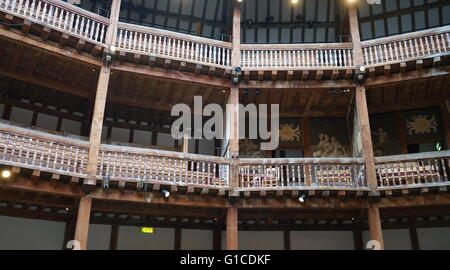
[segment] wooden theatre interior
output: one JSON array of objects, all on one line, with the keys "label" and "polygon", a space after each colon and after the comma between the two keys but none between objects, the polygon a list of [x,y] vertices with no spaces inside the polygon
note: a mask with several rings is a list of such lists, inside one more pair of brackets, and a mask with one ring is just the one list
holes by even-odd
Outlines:
[{"label": "wooden theatre interior", "polygon": [[[82,249],[365,249],[369,240],[378,240],[381,249],[450,249],[450,149],[450,0],[381,0],[379,5],[363,0],[157,0],[0,0],[0,188],[0,249],[66,249],[68,240],[78,240]],[[174,104],[184,104],[193,109],[195,96],[201,96],[203,104],[217,104],[224,109],[229,104],[279,104],[279,144],[277,150],[260,151],[261,138],[234,139],[241,129],[251,132],[246,120],[243,125],[236,111],[226,111],[222,139],[172,138],[171,127],[176,118],[170,114]],[[153,228],[153,234],[142,233],[141,228]]]}]

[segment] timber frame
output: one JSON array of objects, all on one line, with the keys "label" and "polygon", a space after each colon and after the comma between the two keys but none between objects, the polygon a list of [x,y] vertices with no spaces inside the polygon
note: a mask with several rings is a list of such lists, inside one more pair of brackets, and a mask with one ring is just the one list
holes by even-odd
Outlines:
[{"label": "timber frame", "polygon": [[[70,88],[31,75],[25,78],[15,70],[0,67],[0,75],[42,85],[55,90],[65,88],[68,93],[90,98],[92,105],[90,122],[85,123],[86,137],[69,137],[19,126],[7,121],[0,122],[0,163],[13,171],[12,180],[0,182],[0,201],[6,204],[0,214],[41,218],[68,222],[67,237],[80,241],[82,249],[86,249],[89,223],[114,224],[117,238],[117,225],[148,225],[166,227],[180,226],[176,222],[186,217],[185,228],[212,228],[227,231],[227,249],[238,249],[237,231],[248,229],[296,229],[295,220],[306,220],[301,229],[370,230],[371,239],[384,243],[381,228],[400,227],[411,228],[448,225],[450,198],[450,150],[412,155],[374,157],[370,127],[369,113],[385,109],[368,106],[368,97],[379,88],[407,82],[413,84],[421,80],[444,80],[442,96],[436,99],[436,104],[450,98],[445,82],[450,73],[450,27],[446,26],[369,41],[361,41],[356,7],[349,7],[349,24],[352,42],[315,45],[303,44],[281,45],[242,45],[240,41],[241,21],[239,4],[233,7],[233,38],[230,43],[119,22],[120,0],[114,0],[110,18],[105,18],[57,0],[41,0],[23,1],[0,1],[0,17],[6,24],[0,26],[0,40],[32,48],[40,53],[64,58],[94,70],[92,96],[83,92],[83,87],[72,84]],[[263,89],[269,92],[277,91],[323,89],[350,89],[354,101],[363,155],[354,158],[252,159],[239,158],[239,140],[229,141],[229,158],[188,154],[186,144],[181,146],[181,152],[112,145],[101,142],[106,101],[128,105],[137,103],[108,93],[115,76],[123,73],[199,87],[209,87],[226,92],[226,103],[239,104],[242,89]],[[51,212],[39,213],[26,210],[14,211],[14,204],[39,205],[38,209],[51,208]],[[231,115],[230,134],[237,134],[239,125],[236,115]],[[169,112],[170,106],[155,102],[149,104],[143,102],[139,106],[151,106]],[[274,170],[285,172],[281,181],[266,175]],[[365,67],[363,81],[354,80],[361,66]],[[437,216],[440,222],[416,218],[430,215]],[[257,185],[253,184],[260,170],[266,173]],[[159,192],[164,189],[172,191],[170,198],[164,198]],[[305,203],[299,204],[298,199],[303,193],[309,197]],[[230,79],[236,76],[240,79],[239,85],[232,85]],[[410,163],[417,164],[417,170],[410,171],[406,168]],[[324,215],[313,210],[335,209]],[[141,216],[136,219],[117,218],[124,213],[126,217]],[[385,221],[399,216],[408,220]],[[285,218],[277,211],[285,211],[291,220]],[[322,226],[316,223],[323,218],[328,221]],[[112,56],[112,63],[105,63],[106,56]],[[175,216],[175,223],[170,221],[168,212]],[[407,104],[403,109],[414,108],[415,104]],[[304,117],[316,115],[299,112]],[[242,68],[239,75],[235,70],[236,66]],[[283,115],[300,115],[297,111]],[[450,144],[447,125],[446,141]],[[107,214],[112,212],[113,216],[111,221]],[[266,216],[259,210],[268,210]]]}]

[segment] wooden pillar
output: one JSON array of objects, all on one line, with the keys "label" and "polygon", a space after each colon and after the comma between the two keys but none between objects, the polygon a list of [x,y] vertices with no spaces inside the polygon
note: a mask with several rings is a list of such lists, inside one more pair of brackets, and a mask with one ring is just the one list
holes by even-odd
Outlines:
[{"label": "wooden pillar", "polygon": [[112,224],[111,228],[110,241],[110,250],[117,250],[118,237],[119,229],[119,225],[117,224]]},{"label": "wooden pillar", "polygon": [[82,250],[86,250],[87,246],[89,226],[90,216],[91,212],[92,198],[91,198],[87,196],[82,196],[80,199],[79,203],[76,223],[74,240],[77,240],[80,244],[81,251]]},{"label": "wooden pillar", "polygon": [[381,221],[380,217],[379,208],[373,204],[370,204],[368,210],[368,221],[370,237],[370,240],[375,240],[379,242],[381,250],[384,250],[384,243],[382,233]]},{"label": "wooden pillar", "polygon": [[415,222],[415,218],[411,217],[409,219],[409,231],[411,243],[412,250],[420,250],[420,248],[418,236]]},{"label": "wooden pillar", "polygon": [[355,226],[353,229],[353,233],[354,249],[357,250],[364,250],[364,246],[363,239],[362,230],[360,222],[356,222]]},{"label": "wooden pillar", "polygon": [[450,119],[449,121],[450,115],[450,110],[449,112],[450,106],[448,110],[446,103],[445,105],[444,103],[440,105],[440,112],[443,125],[445,140],[446,145],[446,149],[450,149]]},{"label": "wooden pillar", "polygon": [[10,119],[12,108],[12,106],[8,103],[9,104],[5,104],[5,105],[2,118],[9,121]]},{"label": "wooden pillar", "polygon": [[[365,160],[366,176],[367,183],[369,187],[376,188],[377,186],[377,182],[375,170],[375,164],[369,117],[366,95],[366,88],[362,85],[357,85],[355,93],[356,110],[358,125],[361,135],[362,155]],[[349,5],[349,23],[353,46],[353,56],[355,65],[364,65],[364,59],[362,51],[356,5],[357,4]]]},{"label": "wooden pillar", "polygon": [[366,180],[369,187],[373,188],[377,188],[377,181],[375,169],[375,163],[371,133],[367,103],[366,98],[366,90],[364,86],[357,86],[355,95],[358,124],[360,131],[362,150],[363,157],[365,161],[366,175]]},{"label": "wooden pillar", "polygon": [[[63,246],[62,248],[63,250],[67,249],[67,243],[75,238],[75,234],[76,216],[77,218],[76,213],[72,212],[70,212],[70,214],[69,218],[66,222],[65,229]],[[73,211],[72,209],[69,211]]]},{"label": "wooden pillar", "polygon": [[187,135],[186,134],[183,138],[182,145],[182,152],[184,153],[188,153],[189,151],[189,139]]},{"label": "wooden pillar", "polygon": [[285,229],[284,232],[284,249],[287,250],[291,250],[290,232],[288,229],[287,229]]},{"label": "wooden pillar", "polygon": [[213,250],[221,250],[222,248],[222,231],[220,227],[215,227],[213,233]]},{"label": "wooden pillar", "polygon": [[[103,65],[100,69],[95,97],[94,109],[93,113],[89,140],[90,144],[88,157],[87,172],[89,178],[85,180],[85,184],[93,186],[96,184],[94,177],[96,175],[97,165],[100,148],[104,114],[111,70],[109,66]],[[110,18],[110,22],[105,39],[105,43],[110,46],[114,46],[116,39],[116,33],[119,17],[121,0],[113,0],[112,2]]]},{"label": "wooden pillar", "polygon": [[175,229],[174,246],[174,250],[181,250],[181,243],[182,233],[182,229],[180,227],[176,227]]},{"label": "wooden pillar", "polygon": [[227,209],[226,228],[226,244],[227,250],[237,250],[238,248],[238,209],[235,207],[231,207]]}]

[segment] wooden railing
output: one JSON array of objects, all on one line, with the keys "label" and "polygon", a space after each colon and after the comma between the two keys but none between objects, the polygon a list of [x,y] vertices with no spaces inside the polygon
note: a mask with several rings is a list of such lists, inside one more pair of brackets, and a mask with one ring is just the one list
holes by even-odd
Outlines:
[{"label": "wooden railing", "polygon": [[51,173],[62,174],[78,177],[86,177],[86,171],[89,142],[51,134],[40,131],[10,125],[4,123],[0,123],[0,162],[7,165],[41,171],[46,171]]},{"label": "wooden railing", "polygon": [[185,186],[189,185],[203,187],[207,186],[212,187],[228,187],[229,163],[227,159],[218,157],[198,155],[157,150],[144,149],[128,147],[108,145],[102,145],[98,164],[97,177],[101,179],[105,177],[117,181],[134,181],[140,183],[149,182]]},{"label": "wooden railing", "polygon": [[118,36],[116,45],[119,50],[142,54],[195,63],[203,64],[211,66],[230,67],[231,61],[231,44],[227,42],[223,42],[205,38],[181,34],[174,32],[124,23],[119,23]]},{"label": "wooden railing", "polygon": [[286,45],[241,45],[241,65],[244,70],[265,69],[309,69],[346,68],[354,66],[352,50],[352,45],[349,43],[336,43],[334,44],[308,44]]},{"label": "wooden railing", "polygon": [[445,151],[403,155],[380,157],[375,157],[376,166],[376,170],[378,181],[378,187],[382,188],[424,186],[443,185],[450,185],[449,176],[450,154],[450,150]]},{"label": "wooden railing", "polygon": [[241,159],[239,163],[239,169],[240,187],[244,189],[254,189],[258,190],[271,189],[318,189],[322,188],[331,189],[335,188],[340,189],[353,189],[364,188],[367,186],[365,178],[364,161],[359,158],[349,158],[333,159],[325,158],[315,159],[303,158],[299,159],[296,158],[292,159]]},{"label": "wooden railing", "polygon": [[[103,144],[101,148],[96,175],[97,180],[107,179],[120,182],[134,182],[141,186],[146,183],[196,187],[203,188],[236,188],[229,185],[230,171],[230,160],[226,158],[182,153],[160,150]],[[364,160],[360,158],[282,158],[280,159],[240,159],[238,166],[239,190],[368,190],[365,174]],[[13,125],[6,121],[0,121],[0,164],[63,175],[86,178],[86,172],[89,142],[81,137],[70,137],[53,134],[33,128]],[[382,157],[375,157],[378,189],[383,190],[389,189],[426,187],[450,185],[450,150],[445,151]]]},{"label": "wooden railing", "polygon": [[448,52],[450,51],[450,26],[442,27],[421,31],[368,41],[362,42],[364,58],[367,66],[377,65],[423,58]]},{"label": "wooden railing", "polygon": [[82,38],[101,45],[105,42],[105,37],[109,21],[108,19],[64,2],[55,0],[0,0],[0,10],[4,11],[31,21],[35,23],[43,24],[49,27]]}]

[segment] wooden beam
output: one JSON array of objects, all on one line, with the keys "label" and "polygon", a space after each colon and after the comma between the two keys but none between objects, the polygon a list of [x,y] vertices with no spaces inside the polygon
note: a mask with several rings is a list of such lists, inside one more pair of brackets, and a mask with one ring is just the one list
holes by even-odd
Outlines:
[{"label": "wooden beam", "polygon": [[380,250],[384,250],[384,243],[382,234],[382,230],[380,216],[379,209],[376,205],[370,204],[368,210],[368,222],[369,228],[370,240],[373,240],[378,241]]},{"label": "wooden beam", "polygon": [[79,202],[77,218],[75,232],[75,238],[74,240],[78,241],[80,244],[80,249],[82,250],[86,250],[87,248],[88,235],[89,227],[90,216],[91,214],[92,198],[91,198],[87,196],[82,196]]},{"label": "wooden beam", "polygon": [[238,248],[238,209],[235,207],[231,207],[227,209],[227,213],[226,232],[226,244],[227,250],[237,250]]}]

